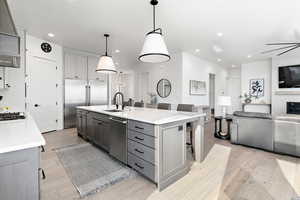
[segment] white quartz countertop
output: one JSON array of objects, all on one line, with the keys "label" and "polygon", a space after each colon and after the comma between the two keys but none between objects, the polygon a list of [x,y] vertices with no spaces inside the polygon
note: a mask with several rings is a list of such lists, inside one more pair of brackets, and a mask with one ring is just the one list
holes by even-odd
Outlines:
[{"label": "white quartz countertop", "polygon": [[124,111],[120,112],[109,112],[105,110],[109,110],[114,109],[117,107],[115,106],[79,106],[77,108],[93,112],[100,113],[116,117],[139,121],[152,124],[160,125],[178,121],[187,120],[195,121],[198,118],[203,117],[206,115],[204,113],[194,112],[180,112],[171,110],[164,110],[148,108],[129,107],[125,107]]},{"label": "white quartz countertop", "polygon": [[43,145],[45,145],[45,141],[33,118],[29,115],[26,115],[26,119],[15,120],[9,121],[0,121],[0,153],[4,153],[21,150],[36,147]]}]

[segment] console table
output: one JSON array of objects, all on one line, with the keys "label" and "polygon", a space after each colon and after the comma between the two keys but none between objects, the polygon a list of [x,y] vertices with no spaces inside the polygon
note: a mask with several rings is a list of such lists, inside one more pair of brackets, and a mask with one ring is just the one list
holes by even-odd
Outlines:
[{"label": "console table", "polygon": [[248,103],[250,104],[243,103],[242,106],[242,110],[245,112],[254,112],[267,113],[271,114],[272,108],[271,109],[271,104],[259,103]]}]

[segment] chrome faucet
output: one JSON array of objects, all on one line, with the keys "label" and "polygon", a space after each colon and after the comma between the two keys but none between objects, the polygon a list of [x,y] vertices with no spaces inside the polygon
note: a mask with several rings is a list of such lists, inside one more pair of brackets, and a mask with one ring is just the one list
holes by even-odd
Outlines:
[{"label": "chrome faucet", "polygon": [[116,109],[118,109],[119,105],[119,101],[118,103],[117,98],[120,94],[122,100],[121,101],[122,110],[124,110],[125,105],[124,104],[124,94],[120,92],[118,92],[114,95],[113,102],[114,100],[114,104],[116,104]]}]

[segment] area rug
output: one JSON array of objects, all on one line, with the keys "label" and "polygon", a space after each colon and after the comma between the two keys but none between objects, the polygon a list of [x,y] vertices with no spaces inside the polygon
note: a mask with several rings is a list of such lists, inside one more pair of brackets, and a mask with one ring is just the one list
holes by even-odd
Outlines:
[{"label": "area rug", "polygon": [[123,180],[136,176],[138,174],[123,164],[109,156],[106,152],[104,152],[88,143],[84,144],[78,144],[65,147],[61,148],[55,150],[61,162],[72,182],[78,191],[81,197],[85,197],[86,196],[102,190]]}]

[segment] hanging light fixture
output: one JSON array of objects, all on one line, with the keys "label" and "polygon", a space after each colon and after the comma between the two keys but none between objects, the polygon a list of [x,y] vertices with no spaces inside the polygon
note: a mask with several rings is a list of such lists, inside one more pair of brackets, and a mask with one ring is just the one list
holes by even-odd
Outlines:
[{"label": "hanging light fixture", "polygon": [[99,60],[96,70],[97,72],[104,73],[117,73],[116,68],[111,56],[109,56],[107,52],[108,50],[108,40],[109,34],[104,34],[104,36],[106,39],[106,50],[105,55],[102,55]]},{"label": "hanging light fixture", "polygon": [[164,40],[162,33],[162,29],[160,28],[156,28],[155,13],[155,7],[158,3],[158,1],[156,0],[151,0],[150,3],[153,7],[153,30],[150,32],[146,34],[146,36],[143,48],[139,57],[139,59],[143,62],[153,63],[157,63],[166,62],[170,60],[170,56],[165,43]]}]

